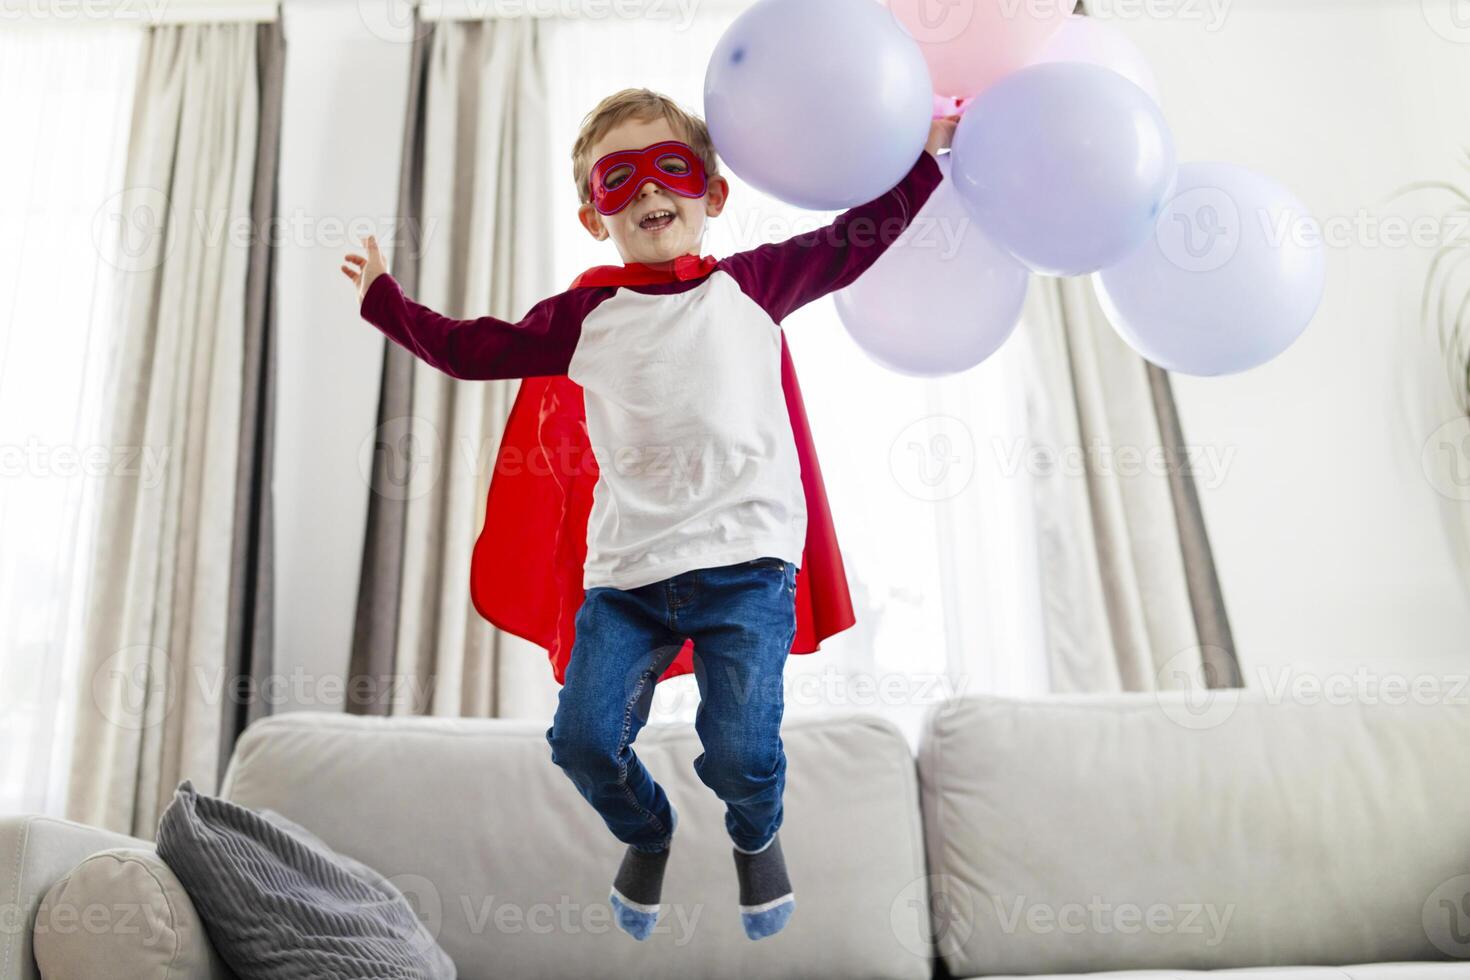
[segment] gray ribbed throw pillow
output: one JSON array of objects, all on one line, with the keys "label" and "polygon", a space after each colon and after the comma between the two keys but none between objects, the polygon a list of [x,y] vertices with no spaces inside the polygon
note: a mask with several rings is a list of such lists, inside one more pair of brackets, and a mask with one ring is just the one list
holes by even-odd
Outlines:
[{"label": "gray ribbed throw pillow", "polygon": [[218,953],[242,980],[332,980],[338,978],[393,978],[397,980],[455,980],[455,965],[418,918],[404,894],[377,871],[334,851],[308,831],[271,810],[256,811],[196,792],[190,781],[184,780],[159,821],[156,850],[187,890]]}]

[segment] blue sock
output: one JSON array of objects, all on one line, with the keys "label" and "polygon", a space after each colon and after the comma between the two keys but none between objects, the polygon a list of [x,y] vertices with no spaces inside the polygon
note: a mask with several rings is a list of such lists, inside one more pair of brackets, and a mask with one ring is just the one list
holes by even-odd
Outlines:
[{"label": "blue sock", "polygon": [[739,884],[740,919],[749,939],[756,940],[774,935],[786,925],[795,907],[795,900],[777,834],[765,846],[754,852],[746,851],[736,845],[733,850]]},{"label": "blue sock", "polygon": [[656,924],[659,914],[661,889],[665,866],[670,852],[669,847],[658,853],[642,852],[630,845],[627,849],[610,893],[610,901],[617,926],[640,941],[647,939]]}]

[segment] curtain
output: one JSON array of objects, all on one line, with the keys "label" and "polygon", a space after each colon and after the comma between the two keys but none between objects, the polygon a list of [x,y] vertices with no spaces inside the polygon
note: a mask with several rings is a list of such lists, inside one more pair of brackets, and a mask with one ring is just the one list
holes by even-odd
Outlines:
[{"label": "curtain", "polygon": [[[251,238],[246,282],[242,355],[242,395],[228,609],[217,774],[222,780],[237,739],[251,722],[270,713],[273,707],[264,695],[274,673],[274,505],[271,491],[273,471],[276,375],[274,248],[268,234],[258,233]],[[251,226],[259,231],[271,228],[275,215],[286,52],[283,25],[277,20],[256,27],[257,84],[259,115],[251,201]]]},{"label": "curtain", "polygon": [[107,313],[116,256],[94,230],[115,219],[114,194],[121,182],[141,34],[134,28],[17,25],[0,33],[0,127],[12,151],[0,155],[0,543],[0,806],[0,811],[62,815],[73,712],[65,692],[76,685],[85,561],[94,519],[96,478],[108,469],[136,463],[122,450],[110,450],[99,436],[99,382],[113,325]]},{"label": "curtain", "polygon": [[1034,277],[1023,317],[1030,344],[1027,427],[1044,463],[1033,480],[1046,650],[1051,689],[1060,692],[1175,689],[1240,686],[1239,670],[1180,425],[1166,375],[1133,352],[1109,326],[1088,278]]},{"label": "curtain", "polygon": [[[255,615],[242,601],[231,602],[232,589],[259,592],[238,576],[259,574],[261,551],[238,543],[237,535],[261,533],[259,463],[250,463],[242,492],[242,454],[255,461],[269,442],[257,416],[270,402],[245,388],[269,378],[261,271],[252,272],[252,257],[262,254],[238,229],[251,227],[256,199],[261,97],[258,26],[251,24],[193,24],[150,28],[142,48],[119,212],[127,217],[119,232],[124,260],[117,271],[116,333],[103,400],[107,445],[136,448],[161,460],[152,480],[124,471],[109,475],[99,487],[99,522],[90,564],[68,817],[148,839],[182,778],[213,792],[229,737],[222,715],[230,656],[256,673],[260,633],[243,633],[239,624]],[[244,522],[236,517],[241,492],[251,496]]]},{"label": "curtain", "polygon": [[[493,460],[519,381],[462,382],[442,374],[385,339],[385,355],[356,627],[349,671],[349,689],[372,694],[350,699],[349,710],[361,713],[544,718],[554,711],[557,689],[542,649],[484,623],[469,598],[470,555],[482,518]],[[416,34],[399,199],[400,232],[392,241],[391,271],[416,300],[452,316],[494,315],[515,320],[538,300],[555,291],[547,216],[551,175],[544,75],[539,50],[542,20],[527,18],[437,22]]]}]

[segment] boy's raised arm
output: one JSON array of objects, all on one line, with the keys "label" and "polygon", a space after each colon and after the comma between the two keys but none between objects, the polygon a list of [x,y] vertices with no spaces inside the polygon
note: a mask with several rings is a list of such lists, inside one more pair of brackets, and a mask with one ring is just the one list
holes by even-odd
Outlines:
[{"label": "boy's raised arm", "polygon": [[374,235],[363,239],[366,255],[348,253],[341,269],[359,290],[359,314],[401,347],[453,378],[481,380],[518,378],[565,374],[580,331],[580,318],[571,312],[565,291],[537,303],[517,323],[490,316],[466,320],[450,319],[407,297],[398,282],[390,275]]},{"label": "boy's raised arm", "polygon": [[841,213],[829,225],[729,256],[720,263],[738,282],[744,292],[762,306],[777,324],[799,307],[850,284],[869,268],[907,226],[943,178],[936,157],[926,147],[903,178],[885,194]]},{"label": "boy's raised arm", "polygon": [[407,297],[396,280],[386,272],[375,277],[361,300],[360,315],[417,357],[452,377],[473,380],[507,379],[565,374],[580,331],[576,319],[562,314],[560,293],[538,302],[516,323],[491,316],[462,320],[447,317]]}]

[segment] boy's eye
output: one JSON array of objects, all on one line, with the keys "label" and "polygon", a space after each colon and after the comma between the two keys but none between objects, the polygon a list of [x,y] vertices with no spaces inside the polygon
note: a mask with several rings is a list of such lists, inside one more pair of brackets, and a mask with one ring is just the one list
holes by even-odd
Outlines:
[{"label": "boy's eye", "polygon": [[688,164],[683,158],[672,155],[666,155],[661,157],[657,161],[657,166],[662,170],[668,173],[679,175],[687,174],[689,170]]},{"label": "boy's eye", "polygon": [[632,174],[634,168],[629,164],[621,164],[612,168],[605,173],[602,181],[604,188],[611,190],[616,188]]}]

